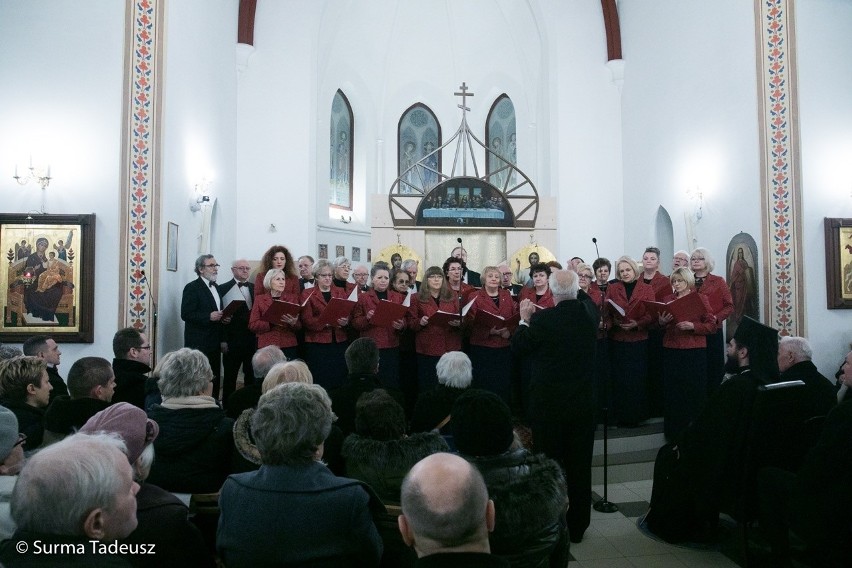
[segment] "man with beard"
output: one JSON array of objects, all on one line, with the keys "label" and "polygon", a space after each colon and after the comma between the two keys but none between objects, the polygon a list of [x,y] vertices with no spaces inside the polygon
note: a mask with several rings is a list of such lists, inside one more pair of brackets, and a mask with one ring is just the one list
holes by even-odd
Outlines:
[{"label": "man with beard", "polygon": [[696,541],[714,538],[721,505],[737,492],[741,477],[742,461],[752,409],[758,387],[777,380],[778,331],[745,316],[728,346],[726,370],[732,374],[710,398],[699,416],[681,435],[675,443],[663,446],[658,454],[654,470],[654,482],[650,509],[645,520],[649,529],[668,542]]}]

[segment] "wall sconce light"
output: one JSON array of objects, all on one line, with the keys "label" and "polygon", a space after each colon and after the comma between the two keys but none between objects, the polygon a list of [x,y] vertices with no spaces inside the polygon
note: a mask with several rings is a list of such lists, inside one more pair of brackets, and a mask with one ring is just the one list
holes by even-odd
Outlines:
[{"label": "wall sconce light", "polygon": [[194,198],[190,202],[190,210],[193,212],[197,212],[201,210],[210,202],[211,198],[209,194],[209,187],[212,183],[203,178],[201,181],[194,186],[195,194]]},{"label": "wall sconce light", "polygon": [[341,213],[340,220],[341,222],[345,224],[350,224],[352,221],[352,217],[350,214],[348,217],[344,217]]},{"label": "wall sconce light", "polygon": [[703,215],[703,193],[697,184],[694,189],[688,189],[686,193],[689,198],[695,200],[697,203],[695,211],[693,215],[695,220],[696,225],[702,219]]},{"label": "wall sconce light", "polygon": [[51,179],[49,165],[43,170],[32,165],[32,161],[31,160],[28,169],[30,173],[23,177],[18,174],[18,167],[15,163],[15,175],[12,177],[21,185],[26,185],[30,180],[34,181],[44,190],[48,186]]}]

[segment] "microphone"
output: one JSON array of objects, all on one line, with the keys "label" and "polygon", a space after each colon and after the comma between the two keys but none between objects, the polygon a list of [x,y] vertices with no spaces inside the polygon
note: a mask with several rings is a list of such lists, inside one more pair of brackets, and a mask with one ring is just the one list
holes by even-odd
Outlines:
[{"label": "microphone", "polygon": [[596,252],[596,257],[599,258],[600,258],[599,252],[597,244],[597,240],[596,237],[592,237],[592,241],[595,246]]}]

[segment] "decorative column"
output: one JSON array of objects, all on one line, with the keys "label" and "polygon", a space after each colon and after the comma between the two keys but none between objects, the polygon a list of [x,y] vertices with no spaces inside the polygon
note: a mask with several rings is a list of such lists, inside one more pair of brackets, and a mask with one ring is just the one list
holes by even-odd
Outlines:
[{"label": "decorative column", "polygon": [[150,297],[151,292],[156,293],[158,274],[159,217],[158,213],[159,201],[160,110],[165,0],[127,0],[122,150],[121,213],[121,239],[119,268],[119,326],[151,330],[153,325],[155,298]]},{"label": "decorative column", "polygon": [[804,302],[804,283],[802,255],[802,230],[797,77],[796,78],[794,0],[755,0],[758,85],[758,111],[761,154],[761,180],[763,255],[766,260],[763,270],[767,302],[764,308],[764,322],[777,329],[784,335],[805,335]]}]

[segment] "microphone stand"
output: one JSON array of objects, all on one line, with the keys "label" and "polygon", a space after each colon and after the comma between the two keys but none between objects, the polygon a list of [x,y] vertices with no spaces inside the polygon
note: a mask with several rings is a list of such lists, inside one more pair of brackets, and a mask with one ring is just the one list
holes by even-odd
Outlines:
[{"label": "microphone stand", "polygon": [[[603,482],[604,488],[604,494],[602,498],[593,504],[593,509],[599,512],[606,513],[613,513],[619,511],[618,506],[608,500],[608,422],[609,402],[611,386],[611,373],[606,376],[605,395],[605,400],[602,408],[603,414],[603,449],[604,465],[603,470],[604,478]],[[605,318],[603,316],[603,304],[602,302],[601,313],[601,323],[604,336],[607,334],[607,327]],[[599,252],[597,244],[597,239],[593,236],[592,241],[595,246],[597,258],[600,258]],[[605,294],[603,289],[600,294]],[[596,281],[593,285],[597,286]],[[597,276],[595,273],[595,281]]]},{"label": "microphone stand", "polygon": [[149,337],[149,343],[151,346],[151,370],[155,367],[156,362],[157,346],[158,311],[157,304],[151,292],[150,285],[144,270],[141,270],[140,273],[144,282],[145,286],[152,309],[151,320],[151,327]]}]

